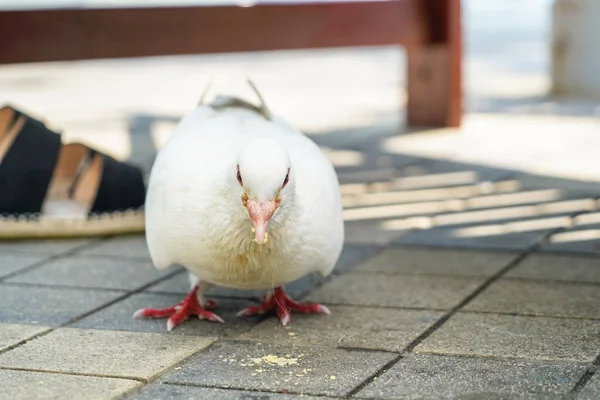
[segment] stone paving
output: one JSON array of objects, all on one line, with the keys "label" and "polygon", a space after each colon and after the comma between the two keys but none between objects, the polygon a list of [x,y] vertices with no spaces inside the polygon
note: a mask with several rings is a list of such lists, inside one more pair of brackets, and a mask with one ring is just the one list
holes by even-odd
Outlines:
[{"label": "stone paving", "polygon": [[[557,180],[553,186],[529,188],[518,173],[455,163],[445,165],[447,172],[432,160],[411,158],[386,172],[387,180],[375,179],[382,169],[339,168],[346,207],[348,241],[334,273],[328,278],[308,276],[289,286],[290,293],[300,299],[323,302],[331,308],[332,316],[293,315],[291,327],[281,327],[274,316],[239,318],[234,313],[259,299],[260,292],[215,289],[209,295],[218,301],[225,325],[192,319],[168,333],[164,320],[134,320],[131,314],[142,306],[167,306],[179,301],[190,288],[186,272],[180,266],[163,272],[154,270],[142,235],[71,240],[0,243],[0,398],[164,399],[435,398],[565,398],[597,399],[600,395],[600,251],[591,240],[552,240],[579,231],[592,231],[599,211],[600,189],[590,184],[585,192],[568,190],[569,185]],[[368,158],[390,156],[365,149]]]},{"label": "stone paving", "polygon": [[342,186],[346,224],[346,243],[336,269],[328,279],[309,275],[286,288],[294,298],[327,303],[332,316],[293,315],[290,327],[282,328],[273,316],[237,318],[234,313],[258,300],[261,292],[214,289],[208,295],[217,300],[225,325],[192,319],[168,333],[164,320],[134,320],[131,315],[139,308],[168,306],[180,301],[189,289],[189,278],[180,266],[160,273],[153,267],[142,235],[54,241],[0,242],[0,399],[186,399],[267,400],[356,398],[361,399],[600,399],[600,171],[597,167],[599,102],[546,98],[545,43],[538,5],[550,0],[519,2],[466,0],[466,111],[464,128],[407,136],[401,127],[403,53],[393,49],[372,49],[287,52],[131,60],[3,66],[0,72],[0,100],[23,107],[64,130],[65,140],[81,140],[120,159],[132,161],[149,170],[154,154],[180,116],[195,104],[209,72],[250,72],[275,110],[311,135],[336,166]]}]

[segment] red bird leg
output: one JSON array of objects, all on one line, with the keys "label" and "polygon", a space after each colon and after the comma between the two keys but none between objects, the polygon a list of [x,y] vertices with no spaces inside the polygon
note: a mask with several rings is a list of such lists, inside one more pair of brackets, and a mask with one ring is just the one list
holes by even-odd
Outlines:
[{"label": "red bird leg", "polygon": [[168,308],[160,309],[146,308],[138,310],[134,313],[133,318],[162,318],[169,317],[167,324],[167,330],[169,331],[186,320],[192,315],[196,315],[200,319],[224,323],[221,318],[212,312],[207,310],[215,307],[216,305],[211,299],[204,302],[204,306],[201,305],[198,298],[198,293],[199,285],[195,285],[187,296],[178,304]]},{"label": "red bird leg", "polygon": [[251,306],[240,311],[236,316],[249,316],[259,314],[263,314],[274,309],[281,322],[285,327],[291,320],[290,311],[301,313],[323,313],[329,315],[330,311],[326,306],[313,303],[299,303],[293,300],[287,295],[282,287],[277,287],[270,296],[264,296],[262,304],[255,306]]}]

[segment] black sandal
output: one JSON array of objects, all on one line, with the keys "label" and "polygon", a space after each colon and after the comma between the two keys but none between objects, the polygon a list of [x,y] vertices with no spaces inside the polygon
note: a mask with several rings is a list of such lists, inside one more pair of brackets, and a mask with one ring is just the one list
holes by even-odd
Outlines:
[{"label": "black sandal", "polygon": [[50,129],[41,121],[33,118],[9,106],[0,108],[0,239],[13,239],[109,235],[144,232],[144,217],[143,208],[146,190],[141,170],[129,164],[123,163],[79,143],[62,144],[60,134]]}]

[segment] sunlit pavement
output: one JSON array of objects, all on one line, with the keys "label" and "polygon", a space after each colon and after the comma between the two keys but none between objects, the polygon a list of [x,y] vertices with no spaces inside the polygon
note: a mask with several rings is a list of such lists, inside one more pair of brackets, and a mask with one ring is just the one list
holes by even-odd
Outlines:
[{"label": "sunlit pavement", "polygon": [[159,307],[178,302],[189,288],[186,274],[178,268],[161,274],[152,267],[143,236],[0,244],[0,385],[11,398],[113,398],[125,395],[141,399],[192,398],[250,399],[314,397],[399,398],[600,398],[600,211],[600,168],[598,163],[600,102],[588,99],[546,98],[548,86],[545,1],[517,2],[466,2],[465,119],[461,129],[412,130],[404,128],[404,54],[394,48],[287,52],[10,66],[0,67],[0,101],[13,103],[63,131],[64,141],[81,140],[118,158],[150,168],[157,149],[164,143],[180,117],[195,106],[210,74],[251,74],[272,109],[305,131],[323,148],[338,170],[346,218],[346,247],[333,275],[324,280],[310,275],[289,287],[294,296],[328,304],[332,316],[294,316],[291,327],[283,329],[271,315],[261,319],[237,319],[235,312],[258,299],[260,293],[217,290],[210,295],[219,301],[224,326],[193,319],[168,334],[163,320],[132,320],[133,311],[149,304]]}]

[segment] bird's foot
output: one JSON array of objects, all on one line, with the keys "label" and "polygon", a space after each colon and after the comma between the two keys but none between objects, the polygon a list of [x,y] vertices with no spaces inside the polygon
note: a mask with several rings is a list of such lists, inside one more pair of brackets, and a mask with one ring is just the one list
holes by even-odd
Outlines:
[{"label": "bird's foot", "polygon": [[290,298],[285,292],[282,287],[276,287],[272,293],[264,296],[263,301],[260,305],[248,307],[239,312],[236,316],[249,316],[259,314],[263,314],[273,309],[274,309],[281,322],[282,325],[287,325],[291,320],[290,311],[301,313],[323,313],[329,315],[330,311],[326,306],[313,303],[299,303]]},{"label": "bird's foot", "polygon": [[200,319],[224,323],[221,318],[209,310],[216,308],[216,303],[211,300],[206,300],[204,306],[200,305],[197,295],[198,288],[197,284],[188,295],[178,304],[171,307],[160,309],[146,308],[138,310],[134,313],[133,318],[169,318],[167,322],[167,330],[169,331],[186,320],[192,315],[196,315]]}]

